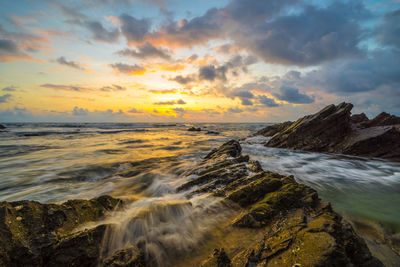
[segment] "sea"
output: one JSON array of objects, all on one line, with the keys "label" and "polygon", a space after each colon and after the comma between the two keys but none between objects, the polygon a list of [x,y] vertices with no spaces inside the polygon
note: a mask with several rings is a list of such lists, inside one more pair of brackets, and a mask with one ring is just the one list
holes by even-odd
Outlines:
[{"label": "sea", "polygon": [[[294,176],[298,182],[308,185],[315,189],[323,200],[331,202],[334,209],[360,229],[373,229],[389,235],[400,243],[400,163],[391,162],[386,160],[322,153],[313,153],[265,147],[268,137],[252,135],[270,123],[201,123],[197,124],[181,123],[176,124],[160,123],[5,123],[6,130],[0,132],[0,201],[36,200],[45,203],[61,203],[70,199],[88,199],[107,194],[119,198],[132,200],[130,213],[116,216],[120,221],[127,220],[130,215],[157,203],[167,203],[183,201],[190,201],[204,205],[211,205],[206,198],[185,200],[183,195],[176,193],[176,187],[184,182],[183,173],[191,168],[213,149],[232,139],[239,140],[245,154],[260,162],[264,169]],[[366,241],[378,256],[390,258],[387,265],[397,264],[396,258],[383,243],[372,236]],[[190,237],[188,245],[193,245],[193,233],[180,233],[182,227],[171,230],[169,225],[169,230],[181,236],[177,239],[182,247],[182,239]],[[186,209],[168,215],[166,218],[176,224],[176,216],[193,212],[193,209]],[[117,236],[126,243],[130,240],[123,232],[127,230],[121,223],[121,231]],[[187,231],[201,231],[189,223]],[[123,244],[114,238],[114,245],[116,249]],[[192,126],[201,128],[201,131],[187,131]],[[165,251],[159,251],[160,262],[165,256]],[[149,240],[149,233],[140,232]]]}]

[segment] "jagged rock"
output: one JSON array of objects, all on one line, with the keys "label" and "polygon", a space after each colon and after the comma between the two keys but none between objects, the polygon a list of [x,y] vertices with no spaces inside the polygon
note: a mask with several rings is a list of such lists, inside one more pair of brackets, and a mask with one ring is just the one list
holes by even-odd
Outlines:
[{"label": "jagged rock", "polygon": [[400,124],[400,117],[394,116],[396,115],[391,115],[385,112],[382,112],[373,119],[365,122],[363,124],[364,127],[384,126],[392,125],[396,125]]},{"label": "jagged rock", "polygon": [[294,122],[291,126],[276,134],[268,141],[267,146],[294,149],[300,149],[310,151],[320,151],[333,152],[335,148],[351,130],[349,122],[350,120],[350,111],[354,105],[346,103],[342,103],[337,106],[333,105],[329,105],[319,112],[313,115],[306,116]]},{"label": "jagged rock", "polygon": [[[252,228],[264,233],[263,237],[245,246],[240,243],[229,244],[229,251],[216,249],[211,257],[204,261],[202,266],[323,266],[383,266],[381,262],[372,256],[363,240],[357,236],[352,227],[333,211],[330,205],[320,200],[316,191],[306,185],[298,184],[292,176],[285,176],[262,170],[254,175],[250,172],[242,172],[241,175],[232,180],[227,177],[224,178],[225,183],[223,187],[217,190],[208,188],[214,195],[223,197],[230,203],[237,203],[238,214],[230,224],[237,229]],[[208,155],[203,163],[207,166],[201,170],[207,172],[210,168],[214,171],[212,163],[220,164],[219,159],[227,160],[232,154],[237,158],[242,157],[240,153],[240,144],[231,140]],[[197,184],[190,184],[186,189],[197,188]],[[234,164],[229,164],[221,168],[232,168]],[[208,183],[219,179],[217,174]],[[246,168],[250,171],[250,163]],[[226,236],[230,235],[229,231]]]},{"label": "jagged rock", "polygon": [[285,148],[297,150],[303,150],[317,152],[327,152],[369,157],[377,157],[400,161],[400,123],[400,118],[386,113],[382,113],[372,120],[366,121],[366,114],[361,114],[350,116],[350,111],[354,105],[347,103],[342,103],[337,106],[333,105],[329,105],[322,110],[315,114],[306,116],[298,120],[288,127],[274,135],[265,145],[271,147]]},{"label": "jagged rock", "polygon": [[0,130],[6,129],[6,127],[4,125],[0,124]]},{"label": "jagged rock", "polygon": [[[233,242],[223,249],[215,249],[212,257],[203,262],[202,266],[324,266],[382,266],[379,260],[372,257],[365,243],[341,217],[333,211],[329,204],[320,200],[315,190],[296,182],[293,176],[286,176],[263,170],[259,163],[249,160],[248,156],[242,155],[240,143],[232,140],[222,145],[207,155],[204,160],[186,174],[191,180],[180,186],[177,190],[184,190],[187,195],[205,192],[218,197],[223,206],[230,209],[230,215],[221,217],[227,233],[217,238],[228,238],[231,234],[236,237],[240,232],[245,242]],[[82,230],[82,224],[99,220],[108,212],[120,206],[121,201],[108,196],[105,196],[90,200],[71,200],[59,205],[53,204],[42,204],[34,201],[0,202],[0,266],[147,266],[155,264],[140,244],[136,247],[129,245],[116,251],[108,251],[103,245],[112,236],[108,230],[113,230],[114,225],[97,222],[96,226]],[[142,222],[145,226],[152,222],[165,222],[170,214],[182,214],[182,208],[191,209],[191,201],[182,200],[171,205],[157,204],[136,214],[132,222]],[[246,230],[257,231],[257,235],[250,238]],[[148,212],[156,209],[156,213]]]},{"label": "jagged rock", "polygon": [[260,130],[253,135],[271,136],[272,136],[281,131],[282,131],[291,125],[294,122],[288,121],[286,122],[285,122],[268,126]]},{"label": "jagged rock", "polygon": [[368,117],[364,114],[366,113],[363,113],[359,114],[355,114],[350,117],[350,119],[351,123],[352,123],[356,124],[365,122],[369,121]]},{"label": "jagged rock", "polygon": [[201,131],[201,128],[192,127],[187,130],[189,131]]}]

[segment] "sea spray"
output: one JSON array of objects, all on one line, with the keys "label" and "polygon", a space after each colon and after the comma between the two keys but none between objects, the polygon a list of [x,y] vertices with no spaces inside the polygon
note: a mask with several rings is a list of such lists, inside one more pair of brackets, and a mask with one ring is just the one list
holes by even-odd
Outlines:
[{"label": "sea spray", "polygon": [[107,220],[101,223],[109,225],[103,239],[102,247],[103,253],[102,257],[106,258],[121,249],[131,246],[137,247],[145,254],[146,260],[151,262],[153,265],[162,266],[167,264],[168,260],[188,252],[192,250],[200,244],[206,238],[208,233],[221,221],[229,216],[233,212],[225,202],[220,199],[209,196],[196,197],[190,200],[185,200],[182,195],[170,194],[162,197],[146,198],[140,199],[130,204],[122,211],[115,212]]}]

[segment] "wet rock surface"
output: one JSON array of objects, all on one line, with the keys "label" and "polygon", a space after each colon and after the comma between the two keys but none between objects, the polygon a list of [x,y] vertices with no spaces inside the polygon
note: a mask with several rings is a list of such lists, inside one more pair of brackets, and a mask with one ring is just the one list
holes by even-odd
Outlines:
[{"label": "wet rock surface", "polygon": [[192,127],[187,130],[189,131],[201,131],[201,128]]},{"label": "wet rock surface", "polygon": [[[382,266],[381,262],[372,256],[363,240],[356,235],[351,226],[332,210],[329,204],[320,200],[315,190],[307,186],[297,183],[293,176],[286,176],[263,170],[258,162],[250,160],[248,156],[242,154],[239,142],[232,140],[213,150],[203,160],[183,175],[188,178],[177,189],[189,198],[198,195],[215,199],[223,203],[226,209],[232,209],[232,216],[224,217],[228,226],[223,239],[235,233],[247,242],[236,242],[232,244],[220,242],[221,247],[208,247],[206,252],[202,257],[202,266]],[[134,246],[127,244],[124,248],[109,252],[103,245],[106,234],[114,225],[100,223],[88,229],[80,230],[85,223],[99,221],[111,211],[125,205],[119,200],[106,195],[92,200],[72,200],[59,205],[55,204],[43,204],[34,201],[0,202],[0,266],[151,266],[158,265],[148,257],[139,242]],[[132,222],[136,224],[145,220],[157,221],[153,215],[137,214],[137,219]],[[245,234],[246,229],[256,231],[260,237],[251,239]],[[178,208],[185,204],[186,209],[191,209],[191,202],[175,203]],[[169,217],[160,214],[160,224]],[[177,261],[185,255],[174,255]],[[173,206],[159,207],[170,210]],[[196,251],[198,247],[192,247],[191,251]]]},{"label": "wet rock surface", "polygon": [[287,127],[286,123],[275,125],[275,129],[281,129],[276,132],[270,130],[270,126],[258,132],[262,135],[272,137],[265,146],[317,152],[325,152],[354,155],[368,157],[376,157],[388,159],[395,161],[400,161],[400,118],[383,112],[373,119],[369,120],[363,113],[351,116],[351,110],[354,106],[349,103],[342,103],[338,105],[330,105],[315,114],[306,116],[297,120]]}]

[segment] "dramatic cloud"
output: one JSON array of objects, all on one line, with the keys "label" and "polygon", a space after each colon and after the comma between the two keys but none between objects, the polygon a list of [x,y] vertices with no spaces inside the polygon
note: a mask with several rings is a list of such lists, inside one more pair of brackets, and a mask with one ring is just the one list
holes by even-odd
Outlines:
[{"label": "dramatic cloud", "polygon": [[158,105],[184,105],[187,103],[181,99],[180,99],[176,101],[164,101],[156,102],[153,104]]},{"label": "dramatic cloud", "polygon": [[5,103],[9,102],[10,99],[11,101],[12,95],[10,94],[6,94],[1,96],[0,97],[0,103]]},{"label": "dramatic cloud", "polygon": [[286,101],[290,103],[297,104],[307,104],[312,103],[316,100],[314,96],[309,96],[303,93],[299,93],[299,89],[287,86],[282,86],[280,89],[280,93],[274,93],[273,95],[279,99],[280,100]]},{"label": "dramatic cloud", "polygon": [[219,65],[213,64],[201,65],[197,73],[190,74],[186,76],[179,75],[169,79],[184,85],[194,82],[199,82],[206,81],[210,82],[217,81],[221,81],[223,82],[227,80],[227,75],[230,74],[236,76],[241,72],[247,72],[247,67],[257,62],[256,58],[252,56],[243,56],[239,55],[232,58],[224,63]]},{"label": "dramatic cloud", "polygon": [[159,48],[154,47],[153,45],[147,42],[146,43],[137,47],[137,50],[127,49],[122,50],[117,52],[119,55],[124,56],[128,56],[142,59],[149,58],[159,58],[167,60],[171,59],[171,56],[169,51],[165,49]]},{"label": "dramatic cloud", "polygon": [[76,69],[81,70],[85,70],[79,62],[69,61],[63,56],[58,58],[57,57],[56,62],[62,65],[70,67]]},{"label": "dramatic cloud", "polygon": [[136,65],[132,65],[121,63],[116,63],[114,64],[110,64],[110,67],[114,69],[116,72],[129,75],[141,75],[145,73],[146,71],[146,70],[143,66],[135,64]]},{"label": "dramatic cloud", "polygon": [[149,32],[150,28],[151,25],[149,20],[145,19],[137,19],[127,14],[122,14],[119,18],[121,22],[121,31],[123,35],[126,39],[129,45],[133,45],[142,42],[145,35]]},{"label": "dramatic cloud", "polygon": [[18,87],[14,86],[7,86],[9,87],[5,87],[1,90],[4,91],[8,92],[12,92],[16,91],[16,88]]}]

